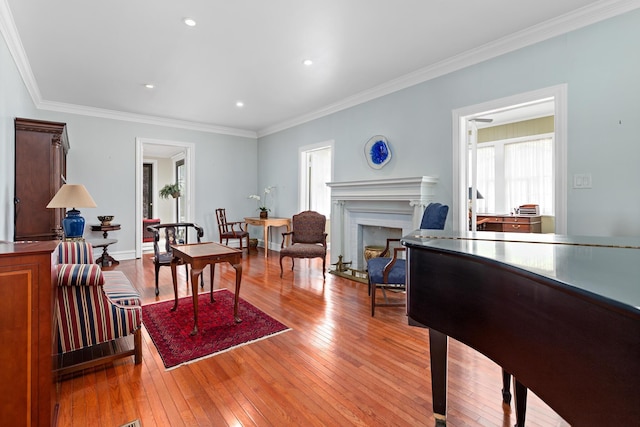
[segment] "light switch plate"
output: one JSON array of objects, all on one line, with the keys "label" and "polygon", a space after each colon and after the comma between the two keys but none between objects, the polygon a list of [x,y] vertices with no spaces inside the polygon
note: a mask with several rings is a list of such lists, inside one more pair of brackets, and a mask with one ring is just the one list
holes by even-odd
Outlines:
[{"label": "light switch plate", "polygon": [[588,189],[592,188],[592,183],[591,174],[574,174],[574,178],[573,187],[575,189]]}]

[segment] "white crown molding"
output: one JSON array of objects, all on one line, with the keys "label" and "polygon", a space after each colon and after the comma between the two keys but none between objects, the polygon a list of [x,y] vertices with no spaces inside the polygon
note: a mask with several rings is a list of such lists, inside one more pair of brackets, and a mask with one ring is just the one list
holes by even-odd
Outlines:
[{"label": "white crown molding", "polygon": [[41,101],[41,97],[39,89],[34,77],[27,57],[17,31],[10,8],[6,0],[0,0],[0,31],[3,35],[7,44],[9,50],[28,91],[33,101],[36,105]]},{"label": "white crown molding", "polygon": [[513,34],[408,74],[324,107],[311,113],[267,127],[257,132],[206,124],[115,111],[42,100],[39,89],[17,31],[7,0],[0,0],[0,31],[3,35],[26,87],[35,105],[39,109],[98,117],[126,121],[253,138],[258,138],[296,126],[392,93],[501,55],[592,24],[618,15],[640,8],[640,0],[604,0]]},{"label": "white crown molding", "polygon": [[145,115],[91,107],[48,101],[41,101],[37,106],[38,108],[51,111],[63,112],[73,114],[125,121],[177,128],[213,133],[253,138],[258,138],[255,131],[231,128],[201,123]]},{"label": "white crown molding", "polygon": [[311,113],[259,130],[257,134],[261,137],[293,127],[401,90],[450,73],[493,58],[584,27],[609,18],[640,8],[640,0],[604,0],[520,31],[503,38],[452,57],[347,98]]},{"label": "white crown molding", "polygon": [[21,76],[36,108],[45,110],[117,120],[192,130],[213,133],[253,138],[257,138],[257,133],[253,131],[179,120],[122,112],[118,111],[43,100],[16,28],[10,8],[6,0],[0,0],[0,30],[3,35]]}]

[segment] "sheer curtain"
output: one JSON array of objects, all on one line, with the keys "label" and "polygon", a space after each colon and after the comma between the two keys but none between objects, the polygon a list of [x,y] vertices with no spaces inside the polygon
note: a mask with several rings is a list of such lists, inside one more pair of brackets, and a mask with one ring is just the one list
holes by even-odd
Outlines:
[{"label": "sheer curtain", "polygon": [[528,141],[506,144],[504,149],[505,161],[505,189],[506,205],[509,210],[516,208],[524,204],[538,204],[540,208],[540,213],[544,215],[553,215],[553,156],[552,137]]},{"label": "sheer curtain", "polygon": [[488,146],[477,148],[477,190],[483,197],[483,199],[477,199],[476,213],[496,213],[496,150],[494,146]]}]

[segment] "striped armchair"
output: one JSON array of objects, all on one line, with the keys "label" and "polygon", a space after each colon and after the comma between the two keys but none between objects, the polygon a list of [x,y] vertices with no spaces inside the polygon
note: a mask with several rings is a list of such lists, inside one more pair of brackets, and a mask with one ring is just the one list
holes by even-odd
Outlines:
[{"label": "striped armchair", "polygon": [[[110,362],[118,358],[133,355],[136,365],[142,362],[141,337],[142,313],[140,295],[121,271],[102,271],[101,267],[94,263],[92,245],[87,242],[61,242],[57,249],[57,266],[58,284],[55,311],[55,316],[59,335],[58,350],[60,357],[58,374],[68,373]],[[135,336],[133,349],[118,350],[115,340],[130,335]],[[75,355],[82,350],[105,343],[112,343],[101,351],[91,352],[91,358],[71,356],[72,351]],[[75,362],[81,358],[80,364]]]}]

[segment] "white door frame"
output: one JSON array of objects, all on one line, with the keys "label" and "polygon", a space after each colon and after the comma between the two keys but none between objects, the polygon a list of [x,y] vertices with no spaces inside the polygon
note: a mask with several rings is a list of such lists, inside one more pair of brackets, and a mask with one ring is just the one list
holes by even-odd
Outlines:
[{"label": "white door frame", "polygon": [[298,192],[299,196],[298,203],[300,212],[301,211],[306,209],[306,202],[305,198],[306,192],[306,188],[308,184],[307,180],[306,159],[306,152],[322,149],[328,147],[331,151],[331,181],[333,181],[334,169],[334,155],[335,151],[334,146],[334,140],[330,140],[314,144],[299,147],[299,154],[298,156],[299,160],[298,179],[299,187]]},{"label": "white door frame", "polygon": [[554,188],[555,218],[555,234],[566,234],[567,230],[567,123],[568,119],[567,104],[567,84],[554,86],[486,102],[453,110],[452,115],[453,136],[452,140],[453,148],[453,174],[452,178],[453,188],[453,227],[456,232],[468,229],[468,191],[466,180],[461,177],[466,176],[468,157],[467,150],[468,120],[489,113],[506,109],[518,105],[523,105],[550,97],[554,99],[554,118],[555,124],[554,149]]},{"label": "white door frame", "polygon": [[186,188],[182,196],[187,198],[186,209],[186,217],[188,222],[193,222],[193,217],[195,210],[195,202],[194,198],[195,190],[195,144],[186,142],[162,140],[143,138],[137,137],[135,142],[136,158],[136,166],[135,179],[136,183],[135,200],[135,253],[136,258],[141,258],[142,254],[142,170],[144,157],[143,148],[144,144],[166,145],[182,147],[184,149],[187,184]]}]

